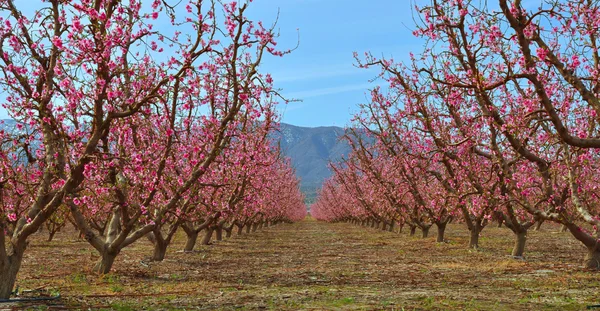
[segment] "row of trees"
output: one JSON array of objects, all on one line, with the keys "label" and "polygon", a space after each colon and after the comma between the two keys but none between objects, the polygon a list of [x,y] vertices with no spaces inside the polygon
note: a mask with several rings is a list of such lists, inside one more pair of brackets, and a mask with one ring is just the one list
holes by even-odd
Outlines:
[{"label": "row of trees", "polygon": [[121,250],[146,236],[155,244],[154,259],[161,260],[177,229],[182,227],[189,238],[185,249],[191,250],[200,231],[206,228],[205,244],[215,231],[219,239],[224,230],[229,235],[233,229],[301,219],[305,213],[303,199],[289,162],[283,160],[269,138],[277,123],[274,106],[278,97],[270,76],[259,73],[259,65],[266,54],[282,56],[288,52],[276,50],[274,31],[245,17],[248,3],[190,0],[171,3],[167,1],[69,0],[48,0],[35,8],[17,8],[18,1],[0,0],[0,81],[5,99],[3,106],[15,122],[15,131],[0,129],[0,298],[8,298],[14,285],[30,236],[58,215],[68,215],[101,257],[94,270],[106,274]]},{"label": "row of trees", "polygon": [[600,124],[600,64],[598,30],[600,7],[596,1],[570,0],[546,0],[536,9],[526,9],[520,0],[499,0],[494,3],[464,0],[442,1],[432,0],[429,6],[418,8],[420,23],[415,34],[428,42],[423,52],[402,63],[369,55],[356,59],[360,67],[380,67],[380,78],[388,82],[386,89],[371,89],[371,101],[363,106],[347,136],[354,151],[342,164],[332,166],[336,174],[323,186],[318,202],[310,208],[316,218],[330,221],[377,222],[390,229],[396,224],[408,224],[413,231],[420,227],[425,237],[433,224],[438,228],[438,241],[443,241],[446,224],[453,219],[463,222],[471,233],[470,247],[477,247],[479,233],[493,219],[503,222],[515,235],[514,256],[523,256],[527,232],[536,222],[551,221],[561,224],[588,249],[585,260],[587,267],[600,269]]}]

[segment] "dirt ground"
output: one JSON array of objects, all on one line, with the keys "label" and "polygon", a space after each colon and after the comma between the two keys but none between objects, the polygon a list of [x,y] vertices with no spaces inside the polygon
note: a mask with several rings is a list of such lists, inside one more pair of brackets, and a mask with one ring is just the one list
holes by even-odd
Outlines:
[{"label": "dirt ground", "polygon": [[541,231],[529,233],[525,260],[514,259],[509,256],[513,241],[509,229],[487,226],[480,237],[480,250],[467,250],[468,232],[462,224],[451,224],[447,230],[448,243],[435,243],[435,229],[428,238],[409,237],[406,232],[399,234],[374,230],[343,223],[330,224],[308,219],[299,223],[280,225],[201,247],[192,253],[181,253],[185,239],[179,235],[163,262],[148,262],[152,249],[150,242],[141,241],[120,253],[112,273],[102,276],[91,274],[90,268],[99,256],[86,242],[78,240],[76,231],[69,230],[59,233],[52,243],[43,242],[45,235],[40,234],[31,242],[18,281],[20,291],[35,289],[62,297],[50,304],[0,304],[0,310],[19,310],[23,308],[38,310],[62,310],[67,309],[104,310],[583,310],[589,305],[600,304],[600,273],[583,270],[581,263],[585,249],[567,233],[558,233],[558,227],[545,223]]}]

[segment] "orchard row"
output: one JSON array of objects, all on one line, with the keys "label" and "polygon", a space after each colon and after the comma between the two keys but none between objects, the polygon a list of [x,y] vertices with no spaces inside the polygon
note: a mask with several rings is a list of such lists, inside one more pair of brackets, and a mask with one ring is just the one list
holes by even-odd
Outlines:
[{"label": "orchard row", "polygon": [[199,231],[206,229],[205,240],[233,229],[300,220],[305,214],[304,199],[289,161],[283,159],[271,140],[279,122],[274,106],[280,98],[269,75],[258,72],[261,61],[268,55],[282,56],[288,52],[276,50],[274,30],[246,18],[248,4],[224,3],[217,1],[183,1],[173,7],[164,1],[62,0],[45,2],[34,8],[18,8],[19,1],[1,0],[0,5],[0,82],[6,99],[3,104],[15,124],[2,124],[0,132],[0,299],[10,296],[31,235],[45,225],[54,228],[66,220],[72,221],[102,257],[93,269],[99,273],[108,273],[121,250],[147,236],[155,245],[154,260],[162,260],[176,230],[183,228],[188,237],[187,249],[193,249]]},{"label": "orchard row", "polygon": [[385,86],[372,89],[370,102],[363,105],[346,137],[354,150],[344,162],[333,166],[335,175],[324,184],[317,202],[312,207],[312,215],[321,220],[379,223],[386,228],[406,224],[414,230],[420,227],[425,237],[433,224],[438,228],[438,241],[444,241],[444,229],[450,220],[461,221],[471,233],[470,247],[477,247],[480,232],[494,219],[505,224],[514,233],[515,243],[512,256],[524,256],[527,232],[537,222],[549,221],[561,224],[586,247],[585,266],[600,270],[600,64],[598,22],[600,18],[600,8],[598,2],[580,1],[543,1],[538,9],[525,8],[521,1],[499,0],[489,4],[466,0],[432,1],[430,5],[418,8],[420,23],[415,34],[428,42],[421,54],[412,54],[409,62],[399,62],[366,54],[363,59],[355,56],[360,67],[380,69]]}]

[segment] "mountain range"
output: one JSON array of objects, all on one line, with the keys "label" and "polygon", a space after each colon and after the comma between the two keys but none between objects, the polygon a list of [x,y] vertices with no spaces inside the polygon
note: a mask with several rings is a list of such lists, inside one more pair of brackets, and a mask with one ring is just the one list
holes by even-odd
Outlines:
[{"label": "mountain range", "polygon": [[308,128],[282,123],[279,132],[276,136],[284,155],[290,158],[297,175],[301,181],[301,189],[306,194],[307,203],[312,203],[316,197],[316,193],[324,180],[332,175],[331,169],[328,167],[330,161],[336,162],[351,151],[349,144],[341,138],[344,133],[344,129],[340,127],[330,126]]}]

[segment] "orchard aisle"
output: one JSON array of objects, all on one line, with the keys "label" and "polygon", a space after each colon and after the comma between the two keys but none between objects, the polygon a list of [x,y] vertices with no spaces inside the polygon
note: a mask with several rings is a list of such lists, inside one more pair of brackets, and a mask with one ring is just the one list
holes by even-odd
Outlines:
[{"label": "orchard aisle", "polygon": [[[21,284],[22,289],[45,286],[58,289],[68,305],[89,307],[108,306],[118,310],[158,309],[193,310],[398,310],[415,308],[453,310],[509,310],[513,309],[526,310],[579,308],[592,303],[600,283],[596,274],[578,270],[577,243],[564,234],[554,234],[552,226],[531,234],[527,262],[517,261],[506,257],[506,249],[510,249],[513,241],[504,229],[486,228],[482,241],[483,250],[475,252],[466,249],[468,234],[462,225],[452,225],[447,229],[451,243],[435,244],[435,232],[427,239],[374,230],[343,223],[331,224],[308,219],[298,223],[279,225],[197,248],[193,254],[180,252],[186,239],[180,235],[168,251],[165,262],[154,263],[143,260],[152,253],[151,243],[144,241],[123,252],[121,260],[115,264],[115,272],[100,278],[89,272],[74,272],[90,266],[95,259],[86,243],[73,241],[73,234],[61,233],[57,238],[71,241],[68,248],[47,248],[37,238],[31,247],[34,257],[27,260]],[[55,257],[67,256],[65,261],[49,263],[40,259],[40,251]],[[562,254],[540,251],[558,247]]]}]

